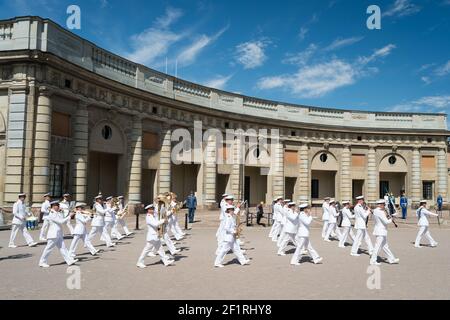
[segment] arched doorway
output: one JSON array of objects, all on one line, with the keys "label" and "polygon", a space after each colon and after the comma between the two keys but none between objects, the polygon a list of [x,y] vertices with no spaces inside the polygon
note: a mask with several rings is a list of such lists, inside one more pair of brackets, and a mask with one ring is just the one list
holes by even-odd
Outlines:
[{"label": "arched doorway", "polygon": [[319,152],[313,157],[311,167],[311,201],[317,201],[322,199],[325,197],[335,197],[336,193],[336,175],[339,167],[338,162],[335,156],[331,153],[325,150]]},{"label": "arched doorway", "polygon": [[379,168],[379,197],[383,198],[386,192],[392,193],[396,199],[401,196],[401,191],[407,192],[406,188],[407,184],[406,182],[407,174],[407,165],[406,161],[403,157],[398,154],[394,153],[389,153],[380,161]]},{"label": "arched doorway", "polygon": [[112,195],[117,195],[126,191],[123,187],[125,185],[127,170],[125,155],[126,145],[126,140],[120,127],[110,121],[104,120],[96,124],[91,130],[89,138],[88,177],[87,199],[91,199],[100,192],[105,196]]}]

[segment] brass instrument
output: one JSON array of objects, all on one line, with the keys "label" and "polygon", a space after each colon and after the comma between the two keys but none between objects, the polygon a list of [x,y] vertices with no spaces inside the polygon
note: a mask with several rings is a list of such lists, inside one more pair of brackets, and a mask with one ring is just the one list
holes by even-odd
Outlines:
[{"label": "brass instrument", "polygon": [[[155,202],[157,203],[158,211],[158,219],[160,220],[164,219],[165,221],[167,218],[167,210],[169,210],[172,201],[173,193],[169,192],[165,192],[167,193],[160,194],[156,197]],[[164,235],[166,230],[167,222],[167,221],[158,227],[158,234],[161,239]]]},{"label": "brass instrument", "polygon": [[119,219],[123,219],[125,216],[126,215],[128,214],[128,203],[127,203],[124,208],[125,209],[123,209],[117,214],[117,218]]},{"label": "brass instrument", "polygon": [[[236,214],[236,236],[235,234],[236,239],[239,239],[243,231],[243,224],[246,222],[241,222],[241,216],[245,215],[246,214],[246,210],[244,209]],[[246,201],[246,200],[240,203],[239,209],[244,205],[245,207]]]}]

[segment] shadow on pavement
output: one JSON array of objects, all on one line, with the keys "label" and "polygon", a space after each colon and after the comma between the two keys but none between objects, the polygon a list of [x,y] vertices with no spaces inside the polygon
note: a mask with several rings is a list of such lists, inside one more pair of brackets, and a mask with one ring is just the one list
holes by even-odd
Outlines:
[{"label": "shadow on pavement", "polygon": [[28,258],[34,256],[31,254],[15,254],[17,255],[12,255],[4,257],[0,257],[0,261],[5,260],[10,260],[21,259]]}]

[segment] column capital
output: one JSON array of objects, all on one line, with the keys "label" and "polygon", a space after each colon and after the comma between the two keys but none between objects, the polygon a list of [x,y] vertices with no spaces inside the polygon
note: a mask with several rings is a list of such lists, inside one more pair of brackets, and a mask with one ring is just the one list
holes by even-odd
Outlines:
[{"label": "column capital", "polygon": [[39,96],[51,97],[53,94],[54,92],[55,91],[45,86],[39,86],[38,88]]},{"label": "column capital", "polygon": [[84,100],[79,100],[78,103],[78,108],[85,110],[90,104],[88,101]]}]

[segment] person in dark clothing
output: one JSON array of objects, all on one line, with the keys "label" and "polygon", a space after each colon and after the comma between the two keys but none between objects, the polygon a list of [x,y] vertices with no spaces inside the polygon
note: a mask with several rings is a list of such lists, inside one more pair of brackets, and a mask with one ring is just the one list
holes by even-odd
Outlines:
[{"label": "person in dark clothing", "polygon": [[260,202],[260,204],[258,204],[257,209],[257,223],[258,225],[262,225],[263,227],[267,226],[265,224],[260,222],[261,218],[263,218],[264,213],[263,206],[264,202]]}]

